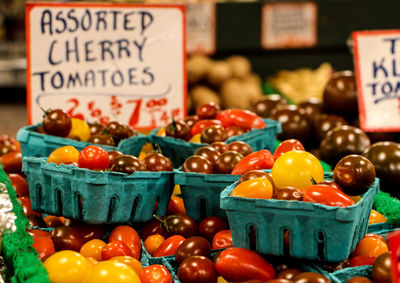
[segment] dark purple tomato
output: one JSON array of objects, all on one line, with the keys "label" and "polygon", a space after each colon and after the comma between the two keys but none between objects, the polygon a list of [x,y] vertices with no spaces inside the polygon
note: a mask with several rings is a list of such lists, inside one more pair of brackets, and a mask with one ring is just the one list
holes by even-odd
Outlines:
[{"label": "dark purple tomato", "polygon": [[301,269],[295,268],[289,268],[285,270],[279,273],[278,273],[276,277],[279,279],[282,279],[291,280],[296,276],[302,273],[303,271]]},{"label": "dark purple tomato", "polygon": [[377,257],[377,258],[374,263],[372,269],[372,274],[373,282],[380,283],[388,283],[392,282],[392,270],[391,272],[392,266],[391,257],[389,252],[386,252]]},{"label": "dark purple tomato", "polygon": [[273,196],[273,198],[278,200],[297,201],[302,201],[304,195],[302,191],[293,187],[281,187],[283,188],[278,188],[275,192]]},{"label": "dark purple tomato", "polygon": [[179,139],[181,139],[187,141],[190,139],[191,135],[191,131],[189,126],[183,121],[177,121],[173,120],[171,123],[166,126],[166,136],[173,137]]},{"label": "dark purple tomato", "polygon": [[29,222],[29,227],[35,227],[45,228],[47,227],[43,219],[40,217],[36,215],[28,215],[26,216]]},{"label": "dark purple tomato", "polygon": [[400,144],[398,143],[386,141],[387,142],[379,142],[372,145],[366,148],[362,155],[372,162],[375,168],[377,177],[380,178],[380,189],[393,195],[393,196],[400,197]]},{"label": "dark purple tomato", "polygon": [[330,283],[331,281],[329,279],[322,275],[318,273],[312,272],[304,272],[295,276],[292,280],[297,283]]},{"label": "dark purple tomato", "polygon": [[289,105],[274,110],[272,118],[277,121],[281,123],[282,127],[282,132],[278,135],[278,139],[283,140],[292,139],[296,139],[300,141],[304,145],[308,143],[310,139],[311,131],[311,125],[308,120],[305,111],[294,105]]},{"label": "dark purple tomato", "polygon": [[177,275],[181,283],[217,283],[217,273],[215,269],[214,264],[210,259],[203,256],[193,256],[187,258],[180,264]]},{"label": "dark purple tomato", "polygon": [[110,167],[112,171],[116,172],[120,172],[129,174],[133,174],[136,171],[145,171],[145,167],[143,163],[137,157],[130,155],[121,155],[123,156],[116,157],[112,162]]},{"label": "dark purple tomato", "polygon": [[319,182],[318,185],[325,185],[333,187],[341,191],[342,191],[342,189],[338,184],[333,181],[325,180],[326,181]]},{"label": "dark purple tomato", "polygon": [[105,127],[104,125],[97,122],[93,122],[95,123],[88,123],[91,134],[92,135],[98,135],[102,133]]},{"label": "dark purple tomato", "polygon": [[235,136],[241,135],[246,133],[246,130],[244,128],[237,126],[229,126],[231,127],[226,127],[226,132],[227,138],[229,138]]},{"label": "dark purple tomato", "polygon": [[243,155],[235,151],[227,151],[222,154],[216,161],[214,165],[214,167],[215,173],[222,174],[229,174],[231,173],[233,169],[240,160],[243,159]]},{"label": "dark purple tomato", "polygon": [[213,172],[213,166],[211,162],[204,157],[202,156],[197,155],[193,155],[186,159],[182,166],[182,171],[185,172],[191,172],[205,174],[212,174]]},{"label": "dark purple tomato", "polygon": [[146,156],[143,160],[144,166],[145,164],[146,171],[154,171],[158,172],[163,171],[173,171],[173,166],[170,160],[166,157],[159,153],[153,152]]},{"label": "dark purple tomato", "polygon": [[115,142],[113,138],[109,135],[101,134],[96,134],[91,136],[90,136],[88,140],[89,143],[99,144],[104,145],[115,146]]},{"label": "dark purple tomato", "polygon": [[165,227],[169,235],[180,235],[186,238],[188,238],[197,235],[198,231],[198,227],[196,221],[192,218],[186,215],[182,215],[178,214],[180,215],[171,215],[166,217],[163,221]]},{"label": "dark purple tomato", "polygon": [[221,154],[223,154],[226,150],[227,152],[227,144],[224,142],[214,142],[212,143],[211,143],[209,147],[211,147],[215,149]]},{"label": "dark purple tomato", "polygon": [[253,109],[255,113],[261,117],[266,118],[271,118],[272,116],[271,112],[278,107],[287,104],[286,100],[281,96],[277,94],[273,94],[265,96],[264,96],[256,101],[253,106]]},{"label": "dark purple tomato", "polygon": [[138,136],[138,132],[134,129],[128,125],[124,125],[126,129],[126,134],[127,132],[128,137],[137,136]]},{"label": "dark purple tomato", "polygon": [[328,132],[334,128],[348,124],[346,120],[341,116],[332,114],[322,114],[319,118],[319,119],[314,122],[314,136],[316,141],[318,145],[324,139]]},{"label": "dark purple tomato", "polygon": [[123,153],[119,151],[113,150],[114,151],[110,151],[108,152],[109,160],[110,164],[112,164],[112,163],[115,158],[123,155]]},{"label": "dark purple tomato", "polygon": [[202,143],[206,143],[211,144],[218,141],[225,141],[227,138],[227,136],[225,128],[220,125],[215,125],[206,128],[202,130],[200,138]]},{"label": "dark purple tomato", "polygon": [[184,241],[181,244],[178,248],[177,252],[175,254],[175,260],[179,265],[182,261],[191,256],[201,256],[210,257],[211,247],[210,243],[209,242],[206,238],[198,236],[194,236],[189,238],[188,238]]},{"label": "dark purple tomato", "polygon": [[129,133],[127,127],[123,125],[116,121],[113,121],[108,123],[103,131],[103,133],[107,134],[112,136],[116,144],[121,140],[129,137]]},{"label": "dark purple tomato", "polygon": [[301,103],[300,102],[299,107],[304,110],[308,120],[312,126],[316,120],[317,121],[321,115],[322,111],[323,104],[321,100],[317,98],[311,98]]},{"label": "dark purple tomato", "polygon": [[60,109],[56,109],[51,111],[44,117],[44,119],[42,125],[43,129],[46,134],[51,135],[63,137],[67,137],[71,129],[72,125],[71,119],[69,115],[67,113]]},{"label": "dark purple tomato", "polygon": [[53,241],[56,251],[66,250],[70,250],[78,252],[80,251],[80,249],[85,242],[83,237],[77,228],[72,227],[60,226],[54,229],[51,233],[51,237]]},{"label": "dark purple tomato", "polygon": [[246,143],[247,142],[239,141],[235,141],[227,145],[227,151],[235,151],[243,155],[243,156],[247,156],[249,154],[253,152],[251,146]]},{"label": "dark purple tomato", "polygon": [[328,132],[327,136],[323,139],[320,145],[320,152],[322,160],[328,163],[334,167],[338,161],[344,157],[348,155],[355,154],[360,154],[370,145],[370,141],[367,135],[360,129],[355,127],[345,125],[343,126],[337,127]]},{"label": "dark purple tomato", "polygon": [[345,194],[353,196],[364,194],[374,182],[376,174],[375,173],[375,169],[372,163],[366,158],[360,155],[350,155],[341,159],[337,164],[334,170],[333,178],[335,183],[337,183],[342,189]]},{"label": "dark purple tomato", "polygon": [[198,228],[199,230],[199,234],[203,236],[208,240],[211,242],[213,239],[215,234],[220,231],[228,229],[228,225],[225,219],[222,218],[217,216],[208,216],[201,221]]},{"label": "dark purple tomato", "polygon": [[168,234],[166,230],[160,221],[156,219],[152,219],[144,225],[142,229],[140,231],[140,235],[141,239],[145,240],[146,239],[151,235],[159,234],[163,236],[165,238],[167,238]]},{"label": "dark purple tomato", "polygon": [[183,120],[189,128],[191,130],[194,124],[198,122],[200,120],[198,116],[196,115],[192,115],[187,117]]},{"label": "dark purple tomato", "polygon": [[219,105],[213,102],[209,102],[198,107],[196,111],[196,114],[201,120],[206,119],[214,119],[218,113],[221,109]]},{"label": "dark purple tomato", "polygon": [[105,236],[106,232],[104,226],[100,225],[92,224],[90,224],[83,222],[72,220],[68,220],[68,222],[66,221],[64,222],[64,226],[73,228],[77,230],[83,238],[84,242],[91,241],[89,240],[96,239],[103,239]]},{"label": "dark purple tomato", "polygon": [[212,165],[219,157],[221,154],[214,148],[209,146],[207,147],[202,147],[196,150],[193,155],[198,155],[203,157],[209,161],[210,161]]}]

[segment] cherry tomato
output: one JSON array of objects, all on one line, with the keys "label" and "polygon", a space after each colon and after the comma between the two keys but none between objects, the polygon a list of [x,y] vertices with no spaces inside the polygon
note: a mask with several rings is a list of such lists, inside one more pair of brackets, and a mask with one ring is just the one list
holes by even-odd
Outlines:
[{"label": "cherry tomato", "polygon": [[126,265],[129,267],[138,274],[139,276],[142,270],[142,264],[138,260],[128,256],[118,256],[110,259],[110,261],[121,263]]},{"label": "cherry tomato", "polygon": [[216,216],[210,216],[205,218],[200,222],[199,227],[199,234],[200,234],[206,238],[211,242],[212,241],[215,234],[220,231],[223,230],[227,229],[228,225],[227,221],[224,219],[220,217]]},{"label": "cherry tomato", "polygon": [[250,198],[264,199],[268,199],[272,198],[273,194],[273,188],[271,183],[267,178],[261,177],[260,178],[250,179],[252,180],[245,181],[236,186],[231,193],[231,196]]},{"label": "cherry tomato", "polygon": [[228,248],[232,247],[232,239],[231,230],[222,230],[220,231],[214,235],[212,243],[212,249],[217,249]]},{"label": "cherry tomato", "polygon": [[369,220],[368,225],[379,223],[383,223],[388,221],[387,220],[385,216],[375,210],[371,209],[370,217]]},{"label": "cherry tomato", "polygon": [[54,109],[47,113],[43,120],[42,125],[43,129],[46,134],[51,135],[63,137],[67,137],[70,131],[72,126],[71,117],[67,113],[60,109]]},{"label": "cherry tomato", "polygon": [[186,213],[183,200],[181,197],[174,195],[172,195],[169,203],[167,211],[173,214],[186,214]]},{"label": "cherry tomato", "polygon": [[274,161],[272,157],[272,154],[267,150],[259,150],[261,151],[254,152],[250,154],[249,154],[239,161],[233,169],[231,174],[238,175],[242,175],[249,171],[253,170],[270,169],[273,167]]},{"label": "cherry tomato", "polygon": [[108,260],[100,262],[91,268],[87,273],[82,283],[97,283],[102,282],[123,283],[141,283],[139,276],[129,267],[125,264]]},{"label": "cherry tomato", "polygon": [[37,237],[33,237],[34,242],[32,245],[33,248],[35,248],[39,255],[39,259],[41,259],[41,260],[46,257],[55,253],[55,250],[53,242],[50,236],[35,236]]},{"label": "cherry tomato", "polygon": [[199,119],[203,120],[204,119],[214,119],[218,113],[221,109],[219,105],[213,102],[209,102],[198,107],[196,111],[196,115],[197,115]]},{"label": "cherry tomato", "polygon": [[206,238],[199,236],[194,236],[185,240],[178,248],[178,249],[175,254],[175,261],[179,264],[184,260],[189,257],[198,255],[201,256],[210,257],[211,247],[210,243],[209,242]]},{"label": "cherry tomato", "polygon": [[98,261],[93,258],[89,257],[86,257],[86,260],[88,264],[88,267],[89,269],[96,265],[98,262]]},{"label": "cherry tomato", "polygon": [[62,220],[59,217],[51,215],[48,215],[43,219],[47,227],[55,228],[56,227],[62,226],[63,224]]},{"label": "cherry tomato", "polygon": [[305,151],[289,151],[280,156],[275,162],[272,169],[272,177],[275,184],[278,188],[283,187],[296,187],[294,188],[305,190],[313,184],[311,179],[314,179],[316,183],[323,181],[323,169],[321,164],[317,158],[313,155]]},{"label": "cherry tomato", "polygon": [[102,248],[101,255],[102,260],[107,260],[113,257],[120,256],[129,256],[133,257],[133,254],[129,247],[123,242],[119,240],[113,240],[115,241],[111,241]]},{"label": "cherry tomato", "polygon": [[154,253],[160,246],[165,240],[166,239],[162,236],[158,234],[154,235],[151,235],[147,238],[145,239],[144,244],[143,242],[145,248],[150,255],[154,254]]},{"label": "cherry tomato", "polygon": [[81,140],[80,141],[86,142],[89,138],[91,136],[91,132],[88,124],[83,120],[75,118],[71,118],[71,129],[68,135],[68,137],[77,137]]},{"label": "cherry tomato", "polygon": [[48,163],[54,163],[58,165],[63,164],[78,164],[79,154],[79,152],[75,147],[71,146],[66,146],[55,149],[51,154],[50,154],[47,160]]},{"label": "cherry tomato", "polygon": [[355,203],[350,197],[346,195],[341,191],[333,187],[325,185],[313,185],[308,188],[305,192],[303,197],[303,201],[308,202],[318,203],[329,206],[333,206],[344,207],[354,205]]},{"label": "cherry tomato", "polygon": [[202,156],[196,155],[192,155],[185,160],[182,166],[182,171],[185,172],[191,172],[203,174],[209,174],[213,173],[213,166],[211,162],[209,160]]},{"label": "cherry tomato", "polygon": [[160,221],[156,219],[152,219],[141,229],[140,234],[141,238],[144,239],[145,239],[151,235],[158,234],[162,235],[164,238],[167,237],[168,234],[166,230]]},{"label": "cherry tomato", "polygon": [[289,151],[295,151],[293,150],[302,151],[306,150],[304,148],[304,147],[300,141],[295,139],[287,139],[289,140],[282,141],[275,150],[273,155],[273,159],[275,160],[279,157],[285,153]]},{"label": "cherry tomato", "polygon": [[73,227],[59,226],[54,229],[51,233],[54,244],[57,251],[64,250],[72,250],[78,252],[81,248],[85,242],[85,241],[79,230]]},{"label": "cherry tomato", "polygon": [[43,264],[47,271],[48,272],[50,281],[56,283],[81,282],[83,281],[85,275],[88,270],[88,264],[85,258],[77,252],[67,250],[61,251],[55,253],[46,259]]},{"label": "cherry tomato", "polygon": [[375,262],[376,258],[377,257],[365,256],[354,256],[350,261],[349,266],[352,267],[367,265],[371,265]]},{"label": "cherry tomato", "polygon": [[20,174],[12,173],[10,174],[8,174],[8,176],[11,182],[11,184],[14,189],[15,190],[18,197],[27,196],[29,196],[29,191],[27,182]]},{"label": "cherry tomato", "polygon": [[346,283],[373,283],[373,281],[372,281],[368,278],[367,277],[357,276],[358,277],[353,277],[349,279]]},{"label": "cherry tomato", "polygon": [[172,277],[170,273],[166,267],[162,265],[156,264],[155,265],[151,265],[144,268],[140,274],[141,283],[172,283]]},{"label": "cherry tomato", "polygon": [[364,237],[364,238],[369,237],[375,238],[380,240],[386,243],[387,244],[388,244],[387,240],[381,235],[373,233],[367,233]]},{"label": "cherry tomato", "polygon": [[86,257],[90,257],[98,261],[101,261],[102,259],[102,251],[105,245],[107,244],[103,241],[98,239],[94,239],[85,243],[80,249],[80,254],[81,254]]},{"label": "cherry tomato", "polygon": [[109,241],[111,242],[112,241],[119,240],[125,243],[129,248],[132,252],[132,256],[136,259],[140,259],[141,244],[141,240],[139,235],[136,231],[136,230],[129,226],[123,225],[125,226],[119,226],[113,229],[109,237]]},{"label": "cherry tomato", "polygon": [[50,232],[45,231],[36,229],[27,229],[27,231],[31,237],[51,237],[51,236]]},{"label": "cherry tomato", "polygon": [[171,215],[167,216],[163,219],[160,219],[160,220],[167,231],[170,235],[180,235],[186,238],[196,235],[197,235],[198,231],[198,229],[197,224],[195,220],[189,216],[185,215],[181,215],[177,214],[178,215]]},{"label": "cherry tomato", "polygon": [[209,258],[202,256],[192,256],[187,258],[183,261],[179,267],[178,272],[178,277],[181,283],[187,283],[196,282],[199,283],[217,283],[217,274],[213,262]]},{"label": "cherry tomato", "polygon": [[0,162],[3,166],[3,170],[7,173],[20,173],[22,169],[22,156],[21,152],[15,151],[8,153],[1,156],[0,157]]},{"label": "cherry tomato", "polygon": [[355,249],[352,254],[353,257],[360,256],[378,257],[380,255],[386,252],[388,252],[388,246],[385,241],[383,241],[380,239],[373,237],[364,237],[357,245]]},{"label": "cherry tomato", "polygon": [[19,200],[21,205],[23,209],[24,214],[28,216],[29,215],[33,215],[40,216],[40,213],[34,211],[32,208],[31,202],[29,198],[27,197],[19,197],[18,200]]},{"label": "cherry tomato", "polygon": [[204,129],[208,127],[216,125],[220,125],[222,124],[221,121],[217,120],[201,120],[194,124],[191,130],[192,137],[198,134],[201,134],[203,130]]},{"label": "cherry tomato", "polygon": [[166,239],[155,252],[154,251],[153,257],[160,257],[172,255],[176,255],[175,254],[179,247],[185,240],[186,239],[182,236],[178,235],[174,235]]},{"label": "cherry tomato", "polygon": [[85,168],[93,170],[94,169],[104,170],[108,168],[109,168],[109,159],[108,154],[103,148],[96,146],[95,146],[89,145],[91,146],[87,146],[83,149],[81,151],[79,155],[78,164],[80,168]]},{"label": "cherry tomato", "polygon": [[238,126],[247,130],[251,130],[252,128],[261,129],[266,127],[266,123],[258,115],[253,112],[247,110],[237,109],[231,109],[227,110],[224,110],[218,113],[216,119],[221,121],[224,127],[234,126]]}]

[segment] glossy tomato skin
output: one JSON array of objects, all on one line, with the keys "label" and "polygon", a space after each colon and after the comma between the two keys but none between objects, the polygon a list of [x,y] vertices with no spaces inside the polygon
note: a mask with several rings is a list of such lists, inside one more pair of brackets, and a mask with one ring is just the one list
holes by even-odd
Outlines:
[{"label": "glossy tomato skin", "polygon": [[109,242],[117,240],[124,242],[129,248],[132,252],[132,256],[136,259],[140,259],[141,244],[141,240],[139,235],[134,228],[131,227],[126,225],[122,225],[113,229],[109,237]]},{"label": "glossy tomato skin", "polygon": [[17,151],[13,151],[8,153],[1,156],[0,157],[0,162],[3,166],[3,170],[7,173],[20,173],[22,169],[22,156],[21,152]]},{"label": "glossy tomato skin", "polygon": [[282,141],[275,150],[273,155],[273,159],[275,160],[286,152],[296,150],[300,151],[304,151],[305,150],[304,147],[300,141],[296,139],[287,139],[289,140]]},{"label": "glossy tomato skin", "polygon": [[196,115],[201,119],[214,119],[218,113],[221,109],[219,105],[213,102],[209,102],[198,107],[196,111]]},{"label": "glossy tomato skin", "polygon": [[83,238],[78,229],[71,227],[59,226],[61,227],[56,227],[51,233],[52,239],[54,243],[54,245],[57,251],[66,250],[70,250],[78,252],[85,242]]},{"label": "glossy tomato skin", "polygon": [[231,174],[232,171],[238,163],[239,161],[243,159],[243,157],[240,153],[233,151],[227,151],[223,153],[222,153],[220,157],[215,161],[214,165],[214,169],[215,173],[222,174]]},{"label": "glossy tomato skin", "polygon": [[216,262],[215,266],[218,273],[224,278],[229,281],[243,281],[256,279],[268,281],[275,277],[275,271],[273,267],[257,253],[247,249],[234,247],[235,248],[229,248],[221,252]]},{"label": "glossy tomato skin", "polygon": [[40,213],[34,211],[32,208],[31,202],[29,198],[27,197],[19,197],[18,200],[19,200],[21,205],[23,209],[24,214],[27,215],[33,215],[40,216]]},{"label": "glossy tomato skin", "polygon": [[217,276],[215,268],[213,262],[209,258],[202,256],[192,256],[187,258],[183,261],[179,267],[177,276],[182,283],[217,283]]},{"label": "glossy tomato skin", "polygon": [[232,237],[231,230],[221,230],[214,235],[212,243],[212,249],[217,249],[228,248],[232,247]]},{"label": "glossy tomato skin", "polygon": [[372,270],[372,274],[373,282],[380,283],[385,283],[392,282],[392,267],[391,254],[388,252],[381,254],[376,260],[373,265]]},{"label": "glossy tomato skin", "polygon": [[350,261],[349,265],[350,267],[354,267],[366,265],[371,265],[375,262],[376,258],[377,257],[369,256],[354,256]]},{"label": "glossy tomato skin", "polygon": [[224,110],[219,113],[216,117],[216,119],[221,121],[224,127],[234,126],[238,126],[244,129],[249,130],[254,129],[252,128],[258,129],[262,129],[266,127],[266,123],[258,115],[253,112],[247,110],[237,109],[230,109],[228,110]]},{"label": "glossy tomato skin", "polygon": [[106,246],[106,243],[101,240],[97,239],[94,239],[87,242],[82,246],[80,250],[80,254],[81,254],[87,258],[90,257],[96,260],[96,261],[100,261],[102,260],[102,256],[101,256],[104,246]]},{"label": "glossy tomato skin", "polygon": [[176,253],[175,254],[175,258],[176,262],[180,264],[182,261],[191,256],[199,255],[201,256],[210,257],[211,247],[211,246],[207,239],[203,237],[198,236],[194,236],[185,240],[178,248]]},{"label": "glossy tomato skin", "polygon": [[88,269],[88,264],[85,258],[77,252],[72,251],[68,250],[57,252],[47,258],[44,262],[44,266],[49,274],[49,278],[51,282],[82,282]]},{"label": "glossy tomato skin", "polygon": [[250,198],[264,199],[268,199],[272,198],[273,194],[273,187],[269,180],[267,178],[259,177],[261,178],[257,178],[243,182],[236,186],[233,190],[230,195],[231,196]]},{"label": "glossy tomato skin", "polygon": [[79,157],[78,164],[80,168],[85,168],[93,170],[93,169],[102,170],[109,168],[109,159],[108,154],[103,148],[96,146],[94,146],[90,145],[81,150]]},{"label": "glossy tomato skin", "polygon": [[37,251],[39,255],[39,259],[43,260],[42,259],[51,255],[56,252],[55,251],[54,245],[52,239],[48,236],[35,236],[37,237],[33,237],[34,242],[32,245],[33,248]]},{"label": "glossy tomato skin", "polygon": [[213,173],[213,166],[211,162],[204,157],[202,156],[196,155],[192,155],[186,159],[182,166],[182,171],[185,172],[191,172],[205,174],[209,174]]},{"label": "glossy tomato skin", "polygon": [[172,216],[167,216],[164,221],[167,231],[170,235],[180,235],[186,238],[196,235],[198,233],[198,229],[197,224],[195,220],[189,216],[185,215],[170,215]]},{"label": "glossy tomato skin", "polygon": [[244,156],[244,157],[252,153],[253,151],[250,145],[245,142],[241,141],[235,141],[233,142],[228,144],[227,150],[230,151],[234,151],[238,152]]},{"label": "glossy tomato skin", "polygon": [[318,273],[312,272],[304,272],[295,276],[292,280],[296,283],[313,283],[311,282],[320,283],[329,283],[331,282],[329,279],[322,275]]},{"label": "glossy tomato skin", "polygon": [[[133,269],[122,263],[109,260],[106,261],[103,261],[96,264],[88,270],[84,279],[82,283],[96,283],[101,282],[124,283],[141,283],[139,276]],[[76,282],[81,282],[80,280]]]},{"label": "glossy tomato skin", "polygon": [[222,123],[221,121],[213,119],[209,119],[207,120],[201,120],[194,124],[191,130],[191,135],[193,136],[197,134],[201,134],[201,133],[205,128],[216,125],[221,125]]},{"label": "glossy tomato skin", "polygon": [[329,206],[333,206],[344,207],[353,205],[356,203],[352,199],[339,190],[335,188],[329,186],[323,185],[313,185],[306,190],[303,197],[303,201],[323,204]]},{"label": "glossy tomato skin", "polygon": [[271,169],[273,167],[274,161],[272,157],[272,154],[267,150],[259,150],[261,151],[254,152],[246,156],[238,162],[234,168],[233,167],[232,174],[235,175],[242,175],[247,172],[251,170]]},{"label": "glossy tomato skin", "polygon": [[222,230],[223,230],[227,229],[228,225],[227,221],[224,219],[220,217],[216,216],[210,216],[205,218],[200,222],[199,227],[199,233],[211,242],[213,238],[216,233]]},{"label": "glossy tomato skin", "polygon": [[108,260],[114,257],[119,256],[129,256],[133,257],[133,253],[132,252],[127,245],[123,242],[118,240],[114,240],[105,245],[102,250],[101,255],[102,260]]},{"label": "glossy tomato skin", "polygon": [[185,209],[183,200],[181,197],[174,195],[172,195],[169,203],[167,211],[170,213],[175,214],[186,214],[186,210]]},{"label": "glossy tomato skin", "polygon": [[29,191],[27,182],[20,174],[10,173],[12,174],[8,174],[8,176],[11,182],[11,184],[14,189],[15,190],[18,197],[27,196],[29,196]]},{"label": "glossy tomato skin", "polygon": [[166,239],[155,252],[154,251],[153,257],[159,257],[173,255],[175,254],[179,247],[185,240],[186,239],[182,236],[178,235],[174,235]]},{"label": "glossy tomato skin", "polygon": [[140,274],[141,283],[172,283],[172,277],[170,273],[166,267],[162,265],[157,264],[155,265],[151,265],[143,268]]}]

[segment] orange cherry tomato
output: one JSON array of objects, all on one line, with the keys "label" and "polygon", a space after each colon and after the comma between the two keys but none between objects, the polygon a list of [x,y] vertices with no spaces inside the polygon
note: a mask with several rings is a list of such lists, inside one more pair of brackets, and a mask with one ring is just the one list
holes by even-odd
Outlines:
[{"label": "orange cherry tomato", "polygon": [[98,239],[94,239],[85,243],[80,249],[80,254],[81,254],[87,258],[90,257],[97,261],[101,261],[102,259],[102,251],[105,245],[107,244],[103,241]]},{"label": "orange cherry tomato", "polygon": [[380,239],[373,237],[364,237],[357,245],[355,249],[352,254],[352,257],[360,256],[377,257],[383,253],[388,252],[388,247],[386,243]]},{"label": "orange cherry tomato", "polygon": [[168,212],[171,212],[171,214],[186,214],[186,213],[183,200],[181,197],[174,195],[172,195],[168,206]]},{"label": "orange cherry tomato", "polygon": [[22,197],[18,198],[23,209],[23,211],[26,216],[31,215],[41,216],[40,215],[40,213],[34,211],[32,208],[31,202],[29,198],[27,197]]},{"label": "orange cherry tomato", "polygon": [[144,268],[143,269],[140,275],[141,283],[172,283],[172,277],[170,273],[166,267],[165,266],[156,264],[157,265],[151,265]]},{"label": "orange cherry tomato", "polygon": [[14,189],[15,190],[18,197],[27,196],[29,196],[29,191],[27,182],[20,174],[12,173],[8,175],[8,176],[11,182],[11,184]]},{"label": "orange cherry tomato", "polygon": [[140,275],[141,272],[143,268],[142,269],[142,264],[138,260],[128,256],[118,256],[110,259],[110,261],[121,263],[122,263],[128,266],[129,267],[139,275]]},{"label": "orange cherry tomato", "polygon": [[56,149],[50,154],[47,160],[47,163],[54,163],[58,165],[63,164],[78,164],[79,152],[75,147],[71,146],[65,146]]},{"label": "orange cherry tomato", "polygon": [[97,260],[91,257],[86,257],[86,260],[88,264],[88,268],[91,268],[97,264],[98,262]]},{"label": "orange cherry tomato", "polygon": [[369,220],[368,225],[372,224],[381,223],[387,222],[387,220],[385,216],[375,210],[371,209],[370,217]]},{"label": "orange cherry tomato", "polygon": [[144,246],[147,251],[150,255],[153,255],[154,253],[160,246],[165,240],[165,239],[162,235],[156,234],[154,235],[150,235],[149,238],[148,236],[144,242]]},{"label": "orange cherry tomato", "polygon": [[368,237],[372,237],[378,239],[379,239],[384,242],[388,245],[388,243],[386,239],[381,235],[373,233],[367,233],[364,237],[364,238]]},{"label": "orange cherry tomato", "polygon": [[123,242],[119,240],[114,240],[105,245],[102,249],[101,254],[101,259],[103,260],[107,260],[117,256],[129,256],[133,257],[133,254],[129,247]]},{"label": "orange cherry tomato", "polygon": [[373,265],[376,259],[376,257],[364,256],[355,256],[357,257],[353,257],[350,261],[349,266],[352,267],[367,265]]},{"label": "orange cherry tomato", "polygon": [[160,257],[165,256],[174,255],[179,247],[185,239],[183,236],[178,235],[174,235],[166,239],[155,252],[154,251],[153,257]]},{"label": "orange cherry tomato", "polygon": [[129,247],[133,254],[132,256],[136,259],[140,260],[141,244],[141,240],[139,235],[134,228],[131,227],[126,225],[122,225],[113,229],[109,237],[109,242],[117,240],[119,240],[123,242]]},{"label": "orange cherry tomato", "polygon": [[33,237],[34,242],[32,245],[33,248],[35,248],[39,255],[39,259],[43,260],[45,258],[55,253],[55,250],[53,242],[51,238],[52,237],[40,236],[35,236],[37,237]]},{"label": "orange cherry tomato", "polygon": [[261,177],[259,178],[255,178],[241,183],[235,187],[231,193],[231,196],[250,198],[267,199],[268,199],[272,198],[273,192],[273,187],[270,181],[266,178]]}]

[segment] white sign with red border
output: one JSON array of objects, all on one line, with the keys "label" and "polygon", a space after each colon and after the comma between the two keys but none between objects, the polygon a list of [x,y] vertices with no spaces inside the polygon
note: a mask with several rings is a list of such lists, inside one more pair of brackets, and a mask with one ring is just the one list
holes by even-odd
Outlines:
[{"label": "white sign with red border", "polygon": [[187,43],[186,47],[189,54],[197,53],[208,54],[213,54],[216,49],[216,2],[202,2],[200,3],[189,3],[186,5],[187,21],[186,25],[187,33]]},{"label": "white sign with red border", "polygon": [[317,20],[318,8],[316,3],[312,2],[287,2],[285,3],[268,3],[263,5],[262,10],[261,33],[261,44],[264,49],[276,49],[297,48],[314,47],[317,43]]},{"label": "white sign with red border", "polygon": [[400,62],[399,58],[400,54],[400,30],[381,30],[379,31],[357,31],[352,34],[354,46],[354,62],[357,82],[358,102],[360,117],[360,125],[363,130],[369,132],[385,132],[400,131]]},{"label": "white sign with red border", "polygon": [[27,82],[28,123],[41,122],[43,113],[40,108],[61,108],[68,112],[71,116],[104,123],[115,120],[145,130],[165,125],[174,117],[178,120],[186,115],[185,27],[185,8],[181,5],[153,5],[102,3],[26,3]]}]

